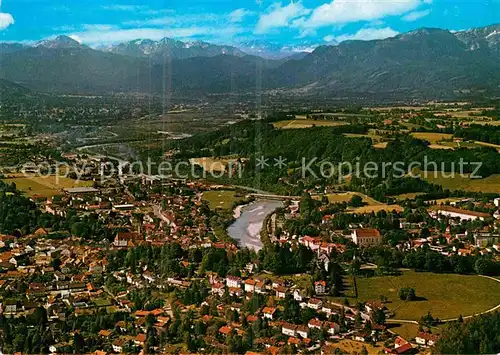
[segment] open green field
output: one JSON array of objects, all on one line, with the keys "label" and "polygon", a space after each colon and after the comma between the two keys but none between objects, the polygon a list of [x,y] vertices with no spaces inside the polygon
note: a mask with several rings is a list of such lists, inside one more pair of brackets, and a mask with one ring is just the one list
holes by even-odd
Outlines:
[{"label": "open green field", "polygon": [[25,193],[29,196],[38,195],[49,197],[62,193],[64,188],[83,187],[88,187],[93,185],[93,181],[77,181],[66,177],[53,175],[45,177],[39,176],[24,176],[21,174],[16,175],[10,175],[2,181],[9,184],[15,183],[17,189]]},{"label": "open green field", "polygon": [[432,183],[440,185],[444,187],[451,190],[457,190],[461,189],[466,191],[490,193],[498,193],[500,190],[500,174],[492,175],[488,177],[481,179],[472,179],[458,175],[452,178],[445,177],[438,173],[436,175],[432,172],[429,172],[426,177],[424,173],[422,177]]},{"label": "open green field", "polygon": [[[389,276],[365,278],[361,277],[357,278],[359,301],[380,300],[381,295],[387,296],[389,302],[386,306],[395,313],[395,319],[410,320],[418,320],[429,311],[435,317],[442,319],[448,319],[457,317],[461,314],[467,316],[486,311],[500,304],[500,283],[475,275],[420,273],[406,270],[401,276]],[[401,287],[411,287],[415,288],[417,296],[423,300],[407,302],[399,299],[398,292]],[[351,305],[355,302],[350,300]]]},{"label": "open green field", "polygon": [[425,195],[425,193],[420,193],[416,192],[418,193],[409,193],[392,196],[394,198],[399,201],[403,201],[407,199],[416,199],[418,196]]},{"label": "open green field", "polygon": [[372,129],[371,128],[367,134],[358,134],[348,133],[344,133],[344,136],[353,138],[357,138],[364,137],[372,139],[373,142],[376,143],[381,141],[384,137],[380,135],[377,134],[375,130]]},{"label": "open green field", "polygon": [[481,146],[484,146],[497,149],[497,151],[499,151],[500,153],[500,145],[489,143],[477,141],[474,142],[474,143]]},{"label": "open green field", "polygon": [[388,328],[395,333],[399,335],[408,340],[414,338],[418,335],[419,330],[419,326],[417,324],[409,323],[401,323],[395,324],[391,323],[387,323]]},{"label": "open green field", "polygon": [[445,142],[440,142],[440,145],[445,146],[447,146],[455,149],[464,148],[472,149],[479,148],[482,146],[473,142],[465,142],[467,141],[461,142],[457,142],[447,141]]},{"label": "open green field", "polygon": [[345,192],[343,193],[328,194],[327,196],[330,203],[336,203],[349,202],[353,196],[357,195],[361,197],[363,201],[366,205],[364,206],[348,210],[349,212],[363,214],[370,213],[374,212],[375,213],[382,211],[390,212],[394,210],[399,211],[403,211],[402,207],[398,205],[390,205],[384,204],[364,194],[357,192]]},{"label": "open green field", "polygon": [[217,209],[225,209],[227,210],[232,208],[233,203],[242,198],[237,196],[236,192],[232,190],[213,190],[211,191],[203,192],[202,199],[208,202],[210,209],[214,210]]},{"label": "open green field", "polygon": [[356,192],[345,192],[341,193],[337,193],[329,194],[327,196],[330,203],[334,203],[349,202],[352,198],[352,197],[356,195],[360,196],[363,200],[364,203],[371,206],[376,205],[380,205],[381,203],[366,195],[362,193]]},{"label": "open green field", "polygon": [[286,120],[273,123],[274,128],[287,129],[291,129],[310,128],[315,126],[318,127],[340,126],[348,124],[346,122],[338,121],[319,120],[305,119],[298,119],[294,120]]}]

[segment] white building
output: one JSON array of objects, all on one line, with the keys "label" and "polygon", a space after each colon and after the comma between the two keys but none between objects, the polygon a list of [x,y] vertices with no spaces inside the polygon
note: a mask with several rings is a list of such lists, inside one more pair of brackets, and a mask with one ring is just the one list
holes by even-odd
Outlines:
[{"label": "white building", "polygon": [[226,279],[226,285],[231,288],[237,288],[241,287],[242,281],[242,279],[238,277],[232,276],[227,276]]},{"label": "white building", "polygon": [[483,221],[488,218],[492,216],[486,213],[465,210],[448,206],[442,206],[437,210],[435,214],[431,214],[432,217],[437,218],[440,216],[443,216],[453,218],[458,218],[462,221],[470,221],[479,220]]},{"label": "white building", "polygon": [[495,198],[494,200],[494,204],[496,207],[500,207],[500,198]]},{"label": "white building", "polygon": [[363,247],[367,247],[380,244],[382,243],[382,238],[380,232],[376,229],[354,229],[351,235],[353,242],[359,246]]},{"label": "white building", "polygon": [[296,336],[296,332],[297,326],[292,324],[290,324],[284,323],[282,327],[282,334],[289,336],[294,337]]},{"label": "white building", "polygon": [[323,304],[321,300],[320,299],[312,298],[308,300],[307,306],[310,308],[316,310],[318,310],[322,308],[322,304]]},{"label": "white building", "polygon": [[251,279],[246,279],[244,283],[244,288],[245,292],[249,292],[253,293],[255,290],[255,286],[257,282],[256,281]]}]

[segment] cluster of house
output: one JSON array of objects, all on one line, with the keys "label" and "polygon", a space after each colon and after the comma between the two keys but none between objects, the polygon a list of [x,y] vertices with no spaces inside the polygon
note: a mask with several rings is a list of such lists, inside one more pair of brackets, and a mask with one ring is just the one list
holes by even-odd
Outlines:
[{"label": "cluster of house", "polygon": [[[222,297],[226,292],[230,295],[239,299],[251,300],[253,293],[271,295],[276,301],[283,300],[288,296],[296,300],[301,308],[309,308],[317,314],[316,318],[310,319],[306,324],[292,324],[282,320],[283,306],[278,305],[272,306],[267,305],[262,308],[254,315],[248,316],[247,321],[254,322],[258,317],[268,321],[270,326],[280,331],[284,336],[288,337],[287,343],[292,344],[299,348],[306,348],[311,351],[321,349],[322,353],[328,353],[329,345],[340,339],[350,339],[362,342],[378,341],[388,339],[391,335],[384,325],[374,324],[373,315],[375,311],[382,311],[388,315],[388,310],[382,302],[376,301],[367,301],[362,310],[329,301],[325,296],[327,286],[325,281],[318,281],[314,283],[314,296],[308,296],[306,291],[291,282],[275,278],[271,280],[266,276],[250,276],[246,278],[231,276],[222,279],[213,273],[208,273],[208,280],[211,286],[211,294],[217,297]],[[432,346],[438,336],[429,333],[421,332],[412,345],[407,340],[405,346],[400,348],[403,338],[397,337],[393,348],[384,349],[386,353],[395,354],[411,353],[418,346]],[[316,331],[324,331],[329,338],[323,347],[312,340],[311,335]],[[220,333],[226,335],[232,331],[240,331],[237,325],[228,324],[220,328]],[[342,323],[330,321],[331,317],[342,314]],[[234,303],[228,306],[234,310],[240,311],[241,303]],[[370,331],[366,330],[363,323],[370,323]],[[362,324],[356,323],[359,316]],[[273,347],[268,343],[269,348]]]},{"label": "cluster of house", "polygon": [[[36,195],[31,197],[45,212],[64,217],[70,209],[81,214],[91,213],[98,215],[100,221],[106,224],[108,230],[129,230],[129,232],[117,233],[112,246],[118,248],[134,247],[142,243],[149,243],[156,246],[173,242],[179,243],[183,248],[208,248],[213,247],[230,249],[234,250],[235,246],[230,243],[216,243],[210,237],[211,232],[207,222],[207,216],[201,213],[202,197],[202,192],[220,186],[208,184],[169,179],[167,182],[160,180],[142,186],[149,197],[147,201],[139,201],[131,194],[126,192],[123,186],[100,188],[86,187],[66,189],[64,195],[48,198]],[[173,194],[168,196],[150,191],[153,186],[161,186],[166,189],[181,189],[190,190],[193,195],[189,197]]]}]

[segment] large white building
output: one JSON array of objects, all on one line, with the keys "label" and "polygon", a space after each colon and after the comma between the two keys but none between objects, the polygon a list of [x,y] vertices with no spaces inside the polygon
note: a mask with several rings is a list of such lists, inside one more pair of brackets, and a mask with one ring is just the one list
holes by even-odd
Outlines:
[{"label": "large white building", "polygon": [[359,246],[366,247],[381,244],[382,242],[382,238],[380,232],[376,229],[354,229],[351,235],[353,242]]},{"label": "large white building", "polygon": [[452,218],[458,218],[462,221],[470,221],[479,220],[483,221],[488,218],[491,218],[492,216],[486,213],[479,212],[466,210],[461,209],[448,206],[440,206],[434,214],[430,214],[435,218],[440,216],[444,216]]}]

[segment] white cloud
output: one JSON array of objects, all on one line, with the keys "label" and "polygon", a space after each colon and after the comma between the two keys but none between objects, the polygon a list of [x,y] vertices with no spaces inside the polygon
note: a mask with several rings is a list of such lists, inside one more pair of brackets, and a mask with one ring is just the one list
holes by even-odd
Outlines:
[{"label": "white cloud", "polygon": [[76,35],[70,35],[69,37],[81,44],[82,42],[81,38],[80,38]]},{"label": "white cloud", "polygon": [[346,34],[334,37],[332,36],[327,36],[323,39],[326,41],[336,40],[338,42],[349,40],[370,40],[383,39],[396,36],[400,33],[396,31],[389,27],[384,28],[365,28],[361,29],[353,34]]},{"label": "white cloud", "polygon": [[[11,25],[13,25],[15,22],[13,17],[11,14],[7,13],[0,12],[0,31],[5,29]],[[0,10],[2,5],[2,0],[0,0]]]},{"label": "white cloud", "polygon": [[122,23],[127,26],[135,26],[139,27],[154,26],[152,27],[159,26],[173,25],[180,26],[193,25],[197,24],[198,25],[202,23],[214,23],[219,22],[226,21],[226,17],[218,14],[210,13],[202,13],[198,14],[194,13],[195,14],[185,14],[171,15],[158,17],[144,18],[137,20],[133,20]]},{"label": "white cloud", "polygon": [[250,11],[243,8],[240,8],[235,10],[229,14],[229,21],[235,23],[237,23],[242,22],[242,21],[244,18],[253,14],[254,13]]},{"label": "white cloud", "polygon": [[430,14],[431,10],[429,9],[426,10],[418,11],[411,12],[402,17],[402,20],[409,22],[412,22],[424,17]]},{"label": "white cloud", "polygon": [[267,13],[261,15],[255,29],[255,33],[265,33],[274,28],[286,27],[286,26],[290,25],[292,21],[298,18],[309,14],[311,10],[307,9],[303,6],[301,1],[296,2],[292,2],[284,7],[281,3],[275,3],[268,8]]},{"label": "white cloud", "polygon": [[413,10],[424,3],[425,0],[346,0],[334,0],[329,3],[324,4],[314,9],[311,15],[303,25],[304,27],[316,28],[325,26],[343,24],[362,21],[374,21],[389,16],[401,15]]},{"label": "white cloud", "polygon": [[128,12],[136,11],[147,10],[148,8],[147,6],[141,5],[122,5],[117,4],[113,5],[106,5],[102,7],[107,10],[120,11],[130,11]]},{"label": "white cloud", "polygon": [[0,30],[4,30],[15,22],[13,17],[11,14],[7,13],[0,13]]},{"label": "white cloud", "polygon": [[114,26],[105,24],[84,24],[83,26],[84,30],[89,31],[109,31],[115,28]]}]

